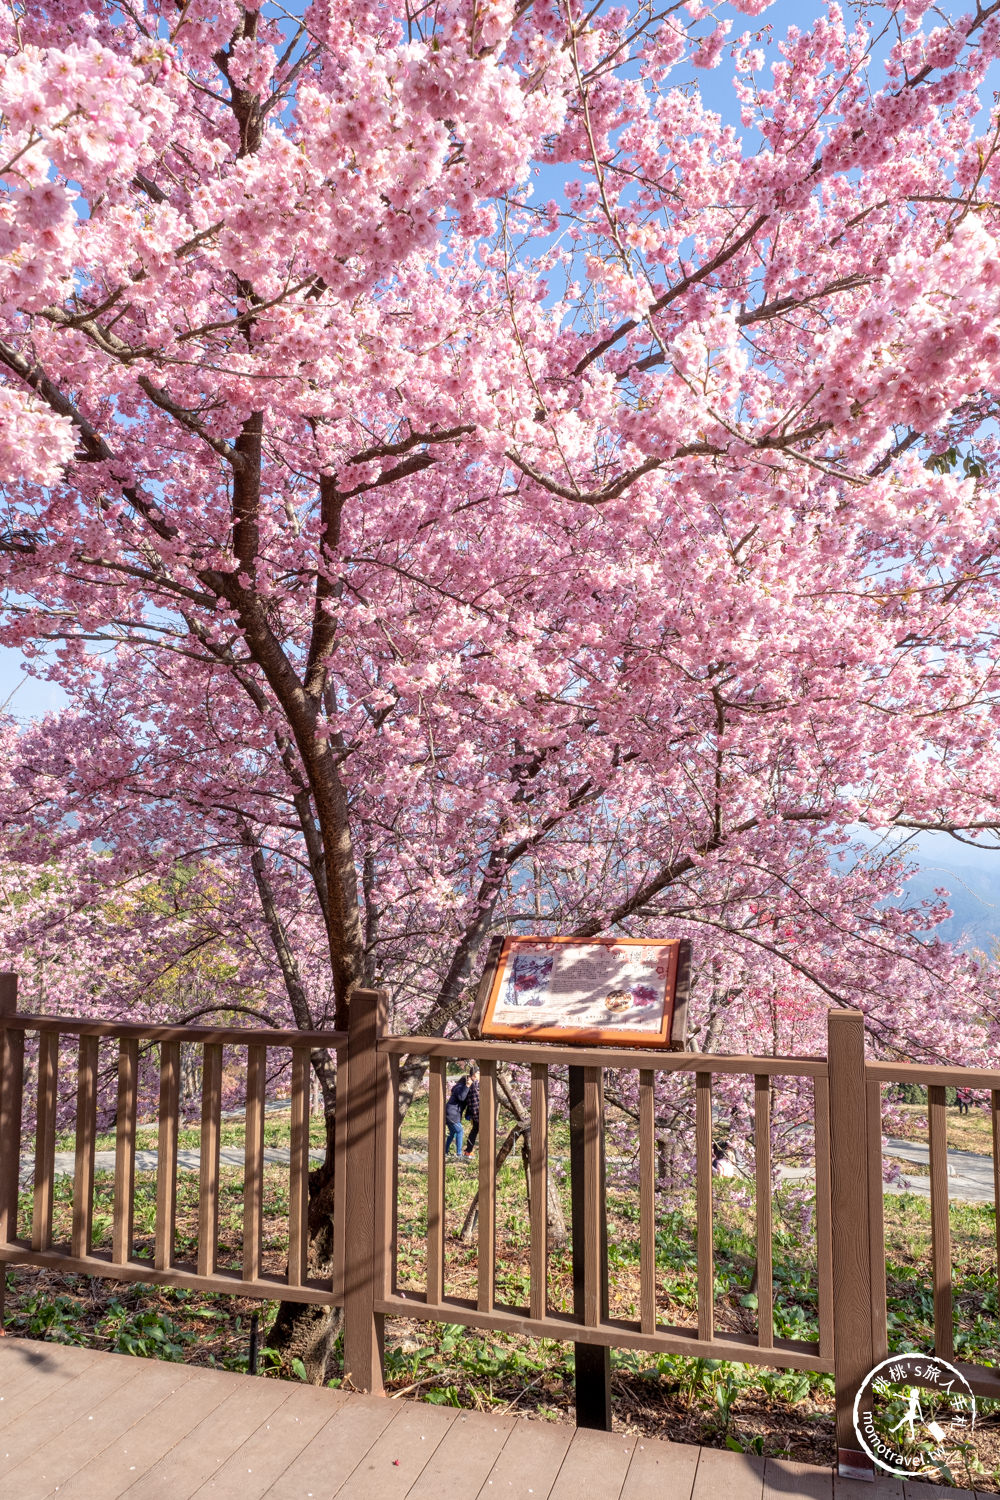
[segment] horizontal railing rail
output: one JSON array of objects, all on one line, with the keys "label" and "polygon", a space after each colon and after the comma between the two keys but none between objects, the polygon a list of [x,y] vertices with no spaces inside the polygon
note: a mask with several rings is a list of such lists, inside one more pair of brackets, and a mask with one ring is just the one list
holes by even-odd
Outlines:
[{"label": "horizontal railing rail", "polygon": [[327,1048],[335,1050],[347,1043],[347,1032],[290,1030],[266,1028],[216,1028],[199,1026],[146,1024],[16,1012],[12,1014],[0,1014],[0,1027],[18,1030],[154,1042],[172,1042],[242,1046],[252,1042],[273,1048]]},{"label": "horizontal railing rail", "polygon": [[828,1070],[826,1058],[805,1056],[786,1057],[686,1052],[657,1052],[650,1049],[623,1049],[572,1046],[555,1043],[488,1042],[414,1035],[410,1036],[387,1036],[379,1042],[380,1050],[395,1056],[424,1056],[429,1058],[493,1060],[516,1064],[542,1064],[546,1066],[584,1065],[611,1070],[643,1068],[659,1073],[703,1071],[722,1074],[730,1073],[779,1076],[826,1076]]}]

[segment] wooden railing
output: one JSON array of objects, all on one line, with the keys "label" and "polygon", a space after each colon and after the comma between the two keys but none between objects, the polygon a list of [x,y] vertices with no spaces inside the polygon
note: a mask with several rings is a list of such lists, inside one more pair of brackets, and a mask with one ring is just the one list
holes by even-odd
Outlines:
[{"label": "wooden railing", "polygon": [[[387,1037],[379,1049],[388,1058],[417,1054],[429,1058],[426,1285],[422,1293],[396,1291],[394,1258],[389,1259],[386,1294],[378,1300],[382,1311],[563,1339],[833,1372],[830,1271],[830,1216],[820,1216],[818,1273],[822,1311],[818,1343],[774,1337],[770,1219],[771,1179],[769,1115],[771,1076],[805,1075],[826,1084],[827,1065],[824,1059],[757,1058],[562,1047],[545,1044],[494,1043]],[[712,1137],[712,1078],[719,1073],[747,1075],[756,1096],[755,1173],[767,1211],[758,1223],[758,1328],[754,1338],[716,1328],[714,1296]],[[698,1293],[697,1329],[660,1326],[656,1319],[654,1086],[657,1074],[691,1072],[696,1080],[697,1281]],[[549,1301],[546,1202],[549,1161],[549,1076],[551,1068],[568,1065],[584,1067],[583,1191],[586,1288],[581,1316],[553,1310]],[[640,1317],[633,1320],[612,1319],[605,1312],[607,1273],[600,1235],[605,1216],[603,1069],[637,1071],[639,1102],[639,1233]],[[476,1301],[445,1296],[444,1175],[444,1141],[445,1061],[475,1057],[481,1068],[479,1176],[479,1283]],[[495,1127],[496,1069],[501,1061],[530,1069],[529,1191],[530,1195],[530,1289],[527,1306],[503,1305],[495,1297]],[[827,1133],[825,1088],[819,1089],[820,1141]]]},{"label": "wooden railing", "polygon": [[[328,1303],[340,1301],[341,1288],[308,1275],[309,1075],[311,1048],[341,1048],[348,1040],[343,1033],[147,1025],[17,1013],[13,975],[0,979],[0,1261],[54,1266],[72,1272],[257,1297]],[[291,1050],[289,1201],[287,1268],[284,1275],[266,1271],[262,1263],[265,1097],[269,1050]],[[224,1048],[245,1050],[245,1119],[243,1215],[239,1270],[218,1265],[218,1233]],[[182,1043],[201,1051],[199,1214],[196,1261],[181,1261],[176,1246],[178,1139],[181,1126],[180,1069]],[[158,1050],[158,1098],[155,1236],[152,1260],[135,1255],[134,1227],[140,1055]],[[111,1248],[94,1247],[95,1151],[98,1119],[99,1047],[103,1038],[116,1045],[115,1156]],[[68,1245],[53,1243],[53,1220],[60,1042],[76,1038],[76,1091],[72,1223]],[[26,1033],[37,1033],[37,1075],[30,1224],[26,1236],[18,1233]]]},{"label": "wooden railing", "polygon": [[[992,1157],[994,1200],[996,1207],[996,1264],[1000,1271],[1000,1072],[982,1069],[935,1067],[905,1063],[879,1062],[867,1064],[866,1074],[872,1097],[870,1116],[881,1149],[881,1088],[887,1084],[915,1084],[926,1088],[929,1156],[929,1188],[931,1219],[931,1258],[933,1297],[934,1352],[960,1369],[976,1395],[1000,1400],[1000,1369],[956,1360],[955,1325],[946,1110],[946,1087],[989,1091],[992,1122]],[[876,1285],[873,1306],[878,1323],[879,1347],[885,1348],[885,1256],[880,1193],[877,1197],[877,1219],[873,1210],[873,1230],[876,1246],[875,1265],[881,1269],[881,1281]]]},{"label": "wooden railing", "polygon": [[[494,1329],[600,1349],[614,1346],[834,1374],[841,1463],[857,1461],[851,1408],[864,1377],[887,1354],[886,1269],[883,1217],[881,1090],[886,1083],[915,1082],[928,1087],[935,1346],[938,1354],[952,1360],[955,1348],[944,1091],[948,1085],[991,1090],[996,1193],[1000,1203],[1000,1072],[865,1062],[863,1017],[852,1010],[829,1013],[827,1057],[790,1058],[673,1053],[388,1035],[385,991],[357,991],[352,998],[348,1033],[149,1026],[17,1014],[10,977],[0,977],[0,1262],[51,1265],[87,1274],[344,1307],[344,1376],[357,1390],[382,1391],[384,1318],[397,1316]],[[812,1080],[818,1338],[788,1339],[776,1335],[772,1233],[771,1108],[775,1078]],[[718,1327],[715,1287],[712,1091],[721,1075],[739,1076],[752,1094],[757,1286],[757,1328],[744,1333]],[[697,1304],[691,1328],[660,1322],[656,1259],[656,1082],[671,1073],[693,1077]],[[474,1059],[481,1067],[477,1280],[475,1297],[449,1296],[447,1285],[444,1142],[447,1062]],[[606,1220],[604,1070],[637,1073],[639,1289],[636,1317],[609,1314]],[[528,1184],[530,1232],[526,1302],[513,1304],[498,1295],[496,1134],[499,1068],[507,1063],[525,1070],[529,1079]],[[429,1075],[426,1175],[426,1272],[422,1288],[400,1287],[398,1278],[399,1072],[402,1057],[427,1059]],[[317,1047],[337,1050],[338,1068],[333,1274],[322,1279],[307,1274],[309,1057]],[[269,1048],[291,1049],[291,1143],[287,1270],[281,1276],[261,1264],[266,1060]],[[553,1305],[547,1223],[551,1069],[569,1067],[573,1115],[574,1309],[569,1313]],[[223,1048],[246,1049],[245,1185],[240,1269],[217,1264]],[[186,1042],[202,1049],[199,1223],[195,1263],[179,1261],[175,1244],[180,1048]],[[133,1226],[139,1054],[158,1047],[159,1089],[156,1219],[152,1261],[135,1257]],[[95,1250],[92,1241],[99,1039],[117,1042],[116,1146],[111,1250]],[[53,1244],[53,1165],[60,1038],[77,1038],[75,1164],[70,1244]],[[38,1035],[37,1089],[30,1233],[17,1234],[25,1032]],[[1000,1375],[991,1367],[959,1364],[976,1393],[1000,1398]]]}]

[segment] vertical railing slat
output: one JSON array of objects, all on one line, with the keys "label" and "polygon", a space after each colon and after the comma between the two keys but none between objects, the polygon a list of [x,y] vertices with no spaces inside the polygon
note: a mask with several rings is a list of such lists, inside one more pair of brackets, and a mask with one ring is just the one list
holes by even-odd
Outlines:
[{"label": "vertical railing slat", "polygon": [[160,1064],[157,1165],[157,1196],[154,1262],[157,1270],[168,1270],[173,1266],[175,1244],[177,1200],[177,1159],[180,1095],[180,1041],[164,1041],[160,1047]]},{"label": "vertical railing slat", "polygon": [[206,1043],[203,1050],[199,1185],[198,1275],[205,1276],[215,1275],[217,1261],[220,1128],[223,1051],[222,1044]]},{"label": "vertical railing slat", "polygon": [[373,1243],[373,1284],[375,1298],[385,1298],[395,1285],[396,1250],[395,1239],[396,1207],[398,1196],[397,1174],[399,1058],[380,1054],[377,1058],[378,1071],[374,1085],[375,1165]]},{"label": "vertical railing slat", "polygon": [[656,1252],[655,1229],[655,1187],[656,1177],[654,1072],[643,1068],[639,1073],[639,1172],[640,1246],[640,1323],[642,1334],[652,1334],[656,1326]]},{"label": "vertical railing slat", "polygon": [[138,1039],[134,1038],[120,1038],[119,1049],[114,1197],[112,1236],[112,1258],[115,1263],[124,1265],[132,1258],[134,1222],[135,1162],[138,1093]]},{"label": "vertical railing slat", "polygon": [[769,1075],[754,1075],[754,1114],[758,1328],[758,1347],[770,1349],[774,1347],[773,1303],[771,1147],[770,1142],[771,1116],[771,1081]]},{"label": "vertical railing slat", "polygon": [[51,1247],[52,1235],[56,1102],[59,1036],[57,1032],[44,1031],[39,1036],[34,1185],[31,1245],[33,1250],[46,1250]]},{"label": "vertical railing slat", "polygon": [[307,1048],[296,1048],[292,1054],[289,1183],[289,1234],[287,1280],[288,1286],[301,1287],[306,1283],[308,1268],[308,1218],[309,1116],[311,1070],[310,1055]]},{"label": "vertical railing slat", "polygon": [[345,1297],[346,1224],[347,1220],[346,1197],[347,1156],[348,1138],[347,1103],[349,1096],[349,1063],[346,1045],[337,1049],[336,1102],[334,1125],[334,1187],[335,1205],[333,1235],[332,1293],[336,1302],[342,1306]]},{"label": "vertical railing slat", "polygon": [[583,1323],[590,1328],[600,1326],[607,1314],[603,1152],[604,1144],[603,1069],[588,1067],[583,1070]]},{"label": "vertical railing slat", "polygon": [[532,1063],[530,1093],[529,1186],[530,1264],[529,1315],[533,1318],[545,1318],[547,1310],[548,1234],[547,1193],[548,1171],[548,1116],[549,1084],[548,1065]]},{"label": "vertical railing slat", "polygon": [[440,1304],[444,1294],[445,1161],[444,1153],[445,1133],[445,1059],[433,1057],[430,1062],[428,1084],[429,1103],[428,1114],[427,1235],[426,1298],[430,1305]]},{"label": "vertical railing slat", "polygon": [[478,1229],[477,1305],[480,1311],[493,1311],[495,1298],[495,1228],[496,1206],[496,1062],[488,1059],[482,1066],[480,1079]]},{"label": "vertical railing slat", "polygon": [[696,1192],[698,1303],[698,1338],[710,1342],[714,1337],[714,1272],[712,1142],[712,1074],[699,1071],[696,1075]]},{"label": "vertical railing slat", "polygon": [[82,1258],[91,1255],[96,1134],[97,1081],[99,1061],[99,1037],[82,1035],[79,1039],[74,1186],[71,1237],[71,1251],[74,1256]]},{"label": "vertical railing slat", "polygon": [[876,1081],[868,1079],[866,1085],[869,1206],[869,1237],[871,1272],[871,1307],[873,1363],[880,1363],[888,1355],[887,1324],[887,1301],[884,1224],[884,1192],[882,1170],[882,1150],[881,1085]]},{"label": "vertical railing slat", "polygon": [[263,1223],[263,1167],[267,1049],[262,1043],[248,1046],[244,1157],[244,1217],[242,1277],[245,1282],[259,1280],[261,1266]]},{"label": "vertical railing slat", "polygon": [[935,1352],[939,1357],[950,1360],[954,1353],[950,1219],[947,1168],[947,1127],[944,1085],[930,1085],[928,1091],[931,1217]]},{"label": "vertical railing slat", "polygon": [[820,1356],[825,1360],[833,1358],[833,1264],[831,1206],[830,1126],[829,1081],[826,1075],[814,1077],[814,1146],[815,1154],[817,1286]]},{"label": "vertical railing slat", "polygon": [[3,1034],[3,1061],[0,1079],[0,1189],[0,1243],[12,1243],[18,1239],[18,1206],[24,1072],[24,1033],[21,1029],[5,1028]]}]

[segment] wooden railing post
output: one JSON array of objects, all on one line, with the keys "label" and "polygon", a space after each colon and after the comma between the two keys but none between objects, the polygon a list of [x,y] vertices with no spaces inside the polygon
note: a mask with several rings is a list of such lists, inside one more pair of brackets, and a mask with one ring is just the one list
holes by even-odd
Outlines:
[{"label": "wooden railing post", "polygon": [[[574,1313],[584,1325],[593,1327],[608,1319],[607,1238],[603,1085],[602,1069],[571,1065],[568,1070],[569,1100]],[[578,1341],[574,1349],[576,1426],[606,1431],[612,1431],[610,1347]]]},{"label": "wooden railing post", "polygon": [[355,1391],[383,1394],[383,1315],[375,1311],[375,1303],[385,1295],[386,1258],[390,1251],[391,1224],[390,1181],[384,1156],[390,1133],[391,1069],[388,1055],[378,1050],[378,1043],[387,1031],[388,996],[385,990],[355,990],[350,999],[347,1049],[348,1083],[344,1097],[338,1097],[337,1109],[346,1109],[347,1134],[345,1183],[338,1197],[338,1209],[345,1214],[344,1267],[344,1378]]},{"label": "wooden railing post", "polygon": [[869,1181],[872,1159],[868,1143],[869,1117],[867,1111],[863,1015],[856,1010],[831,1010],[828,1014],[828,1042],[833,1303],[833,1331],[836,1401],[836,1431],[839,1473],[846,1477],[871,1477],[873,1465],[861,1450],[853,1426],[853,1407],[858,1390],[875,1363],[872,1309],[872,1250]]}]

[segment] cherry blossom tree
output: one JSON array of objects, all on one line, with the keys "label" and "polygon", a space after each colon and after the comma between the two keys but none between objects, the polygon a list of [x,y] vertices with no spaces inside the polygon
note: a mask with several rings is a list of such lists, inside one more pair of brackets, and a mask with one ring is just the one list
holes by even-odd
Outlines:
[{"label": "cherry blossom tree", "polygon": [[[699,1040],[754,1039],[782,973],[797,1006],[862,1001],[882,1046],[956,1052],[989,1032],[972,969],[926,939],[931,919],[885,906],[901,877],[892,863],[862,858],[839,878],[830,859],[852,825],[981,836],[995,825],[996,381],[1000,359],[995,119],[984,84],[1000,42],[1000,3],[948,21],[921,3],[824,10],[779,41],[761,3],[615,7],[460,0],[416,11],[330,0],[290,12],[221,0],[93,5],[54,1],[0,9],[4,251],[0,285],[0,554],[6,598],[0,637],[65,686],[79,714],[22,745],[9,825],[16,846],[102,839],[101,876],[193,854],[195,829],[259,913],[293,1013],[346,1022],[352,989],[375,980],[394,985],[407,1023],[439,1030],[461,1019],[485,940],[504,925],[547,923],[581,933],[696,928],[706,962]],[[723,66],[742,112],[742,134],[709,109],[690,69]],[[329,1169],[313,1202],[318,1224],[328,1210]]]}]

